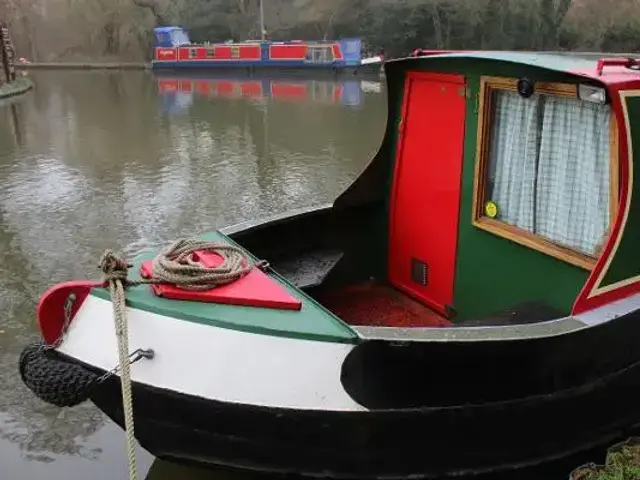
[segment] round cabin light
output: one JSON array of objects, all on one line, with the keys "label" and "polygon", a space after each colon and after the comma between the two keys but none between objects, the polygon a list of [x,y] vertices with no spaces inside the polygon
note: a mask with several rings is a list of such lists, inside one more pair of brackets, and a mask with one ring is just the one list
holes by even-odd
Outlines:
[{"label": "round cabin light", "polygon": [[528,78],[524,77],[519,79],[517,83],[517,90],[520,95],[524,98],[528,98],[532,96],[534,92],[534,82]]}]

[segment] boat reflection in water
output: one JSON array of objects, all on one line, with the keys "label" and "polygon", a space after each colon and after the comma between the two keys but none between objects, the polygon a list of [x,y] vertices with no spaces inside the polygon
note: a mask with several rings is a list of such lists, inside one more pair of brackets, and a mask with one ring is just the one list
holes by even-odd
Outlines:
[{"label": "boat reflection in water", "polygon": [[345,79],[316,80],[293,78],[236,78],[222,77],[218,78],[174,77],[157,78],[158,94],[161,100],[163,111],[170,114],[180,113],[193,104],[194,97],[209,98],[261,100],[268,99],[274,101],[324,104],[352,108],[358,108],[362,106],[366,92],[380,92],[382,88],[381,81],[364,80],[350,77]]}]

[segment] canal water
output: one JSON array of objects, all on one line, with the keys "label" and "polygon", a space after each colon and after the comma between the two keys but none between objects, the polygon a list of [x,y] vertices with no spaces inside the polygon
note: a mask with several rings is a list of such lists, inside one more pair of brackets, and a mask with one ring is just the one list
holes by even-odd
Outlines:
[{"label": "canal water", "polygon": [[[33,313],[39,296],[52,283],[71,279],[98,278],[97,261],[107,247],[130,255],[171,240],[269,214],[332,201],[366,165],[379,146],[386,122],[385,82],[347,77],[336,82],[330,79],[156,79],[150,72],[40,72],[30,72],[37,88],[23,98],[0,101],[0,310],[3,316],[0,322],[0,476],[1,480],[34,480],[127,479],[124,434],[89,403],[70,409],[59,409],[40,402],[20,383],[16,360],[23,345],[39,337]],[[157,461],[140,449],[137,462],[141,477],[150,480],[192,480],[227,476]]]}]

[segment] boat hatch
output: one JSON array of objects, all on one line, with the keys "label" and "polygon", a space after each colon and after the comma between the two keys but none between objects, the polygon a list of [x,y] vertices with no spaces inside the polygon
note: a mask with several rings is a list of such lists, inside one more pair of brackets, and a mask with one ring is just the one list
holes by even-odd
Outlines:
[{"label": "boat hatch", "polygon": [[455,75],[416,74],[411,76],[407,84],[405,109],[395,172],[395,182],[392,194],[389,261],[389,279],[393,285],[420,300],[438,312],[448,316],[453,302],[454,277],[460,196],[466,102],[464,94],[464,77]]}]

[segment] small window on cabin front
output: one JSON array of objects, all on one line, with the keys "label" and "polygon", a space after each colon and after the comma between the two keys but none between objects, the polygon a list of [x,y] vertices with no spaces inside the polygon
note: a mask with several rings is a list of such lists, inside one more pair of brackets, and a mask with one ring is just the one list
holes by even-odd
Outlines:
[{"label": "small window on cabin front", "polygon": [[511,240],[588,269],[592,268],[607,238],[617,203],[617,129],[610,105],[586,102],[577,98],[577,85],[537,83],[532,97],[524,98],[517,92],[517,79],[483,78],[480,95],[478,160],[475,187],[474,225]]},{"label": "small window on cabin front", "polygon": [[333,52],[331,46],[314,46],[308,48],[306,59],[311,62],[316,63],[324,63],[333,61]]},{"label": "small window on cabin front", "polygon": [[197,49],[189,49],[189,58],[191,58],[192,59],[197,57]]}]

